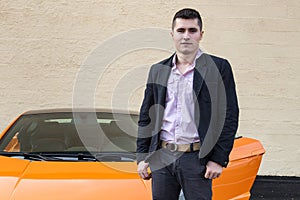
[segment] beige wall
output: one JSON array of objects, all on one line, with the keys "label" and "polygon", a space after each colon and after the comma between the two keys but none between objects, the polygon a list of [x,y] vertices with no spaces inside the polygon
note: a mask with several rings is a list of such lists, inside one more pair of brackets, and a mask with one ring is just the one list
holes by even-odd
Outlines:
[{"label": "beige wall", "polygon": [[[74,84],[78,82],[76,78],[77,74],[92,54],[106,41],[110,42],[114,45],[131,46],[125,42],[118,44],[112,42],[112,36],[119,34],[123,35],[130,30],[152,27],[165,28],[169,29],[173,14],[179,9],[185,7],[192,7],[198,9],[203,17],[205,34],[201,46],[206,51],[226,58],[230,61],[234,70],[238,92],[240,107],[240,118],[239,135],[260,139],[267,150],[259,173],[263,175],[281,175],[300,176],[300,149],[298,145],[300,137],[300,99],[299,68],[300,60],[300,4],[298,0],[256,0],[166,1],[155,0],[149,1],[122,1],[54,0],[47,1],[37,0],[26,1],[20,0],[1,0],[0,5],[0,125],[1,130],[21,112],[32,109],[72,106]],[[98,84],[93,88],[86,88],[95,94],[95,103],[97,107],[112,106],[111,99],[118,85],[122,84],[121,79],[132,72],[132,68],[143,69],[133,75],[131,80],[137,80],[137,84],[128,99],[130,108],[137,110],[142,100],[143,86],[146,77],[145,70],[141,66],[147,66],[169,55],[168,48],[160,50],[156,49],[147,49],[147,42],[151,43],[155,40],[150,36],[146,38],[141,35],[135,34],[130,37],[137,36],[135,40],[144,40],[145,48],[129,52],[111,62],[104,74],[98,78]],[[98,55],[100,61],[105,58]]]}]

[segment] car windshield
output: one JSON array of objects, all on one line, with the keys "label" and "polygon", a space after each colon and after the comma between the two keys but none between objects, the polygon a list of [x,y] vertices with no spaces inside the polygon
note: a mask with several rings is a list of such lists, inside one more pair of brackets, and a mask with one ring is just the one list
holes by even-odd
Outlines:
[{"label": "car windshield", "polygon": [[94,113],[90,112],[81,112],[75,113],[70,112],[66,113],[27,114],[20,117],[0,140],[0,151],[5,152],[36,153],[61,153],[65,154],[72,153],[85,153],[89,152],[102,153],[110,152],[111,153],[130,152],[134,153],[136,149],[137,123],[138,115],[104,113],[100,112]]}]

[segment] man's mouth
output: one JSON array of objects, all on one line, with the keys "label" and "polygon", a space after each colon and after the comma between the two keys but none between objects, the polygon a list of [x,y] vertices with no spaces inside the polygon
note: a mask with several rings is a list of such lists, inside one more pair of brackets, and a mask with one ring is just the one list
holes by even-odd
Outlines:
[{"label": "man's mouth", "polygon": [[180,43],[183,45],[191,45],[193,43]]}]

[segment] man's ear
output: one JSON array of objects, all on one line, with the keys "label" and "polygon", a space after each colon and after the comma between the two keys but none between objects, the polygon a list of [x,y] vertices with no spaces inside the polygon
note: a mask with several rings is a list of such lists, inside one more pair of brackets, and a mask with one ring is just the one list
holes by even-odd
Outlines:
[{"label": "man's ear", "polygon": [[204,33],[204,31],[200,31],[200,32],[201,39],[199,40],[202,40]]}]

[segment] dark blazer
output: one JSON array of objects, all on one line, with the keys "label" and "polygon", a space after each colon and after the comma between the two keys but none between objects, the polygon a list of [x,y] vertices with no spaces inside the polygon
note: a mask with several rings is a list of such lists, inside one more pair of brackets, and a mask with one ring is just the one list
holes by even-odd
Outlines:
[{"label": "dark blazer", "polygon": [[[238,126],[238,120],[239,112],[234,79],[231,67],[227,60],[214,56],[203,53],[196,61],[193,84],[195,108],[195,119],[201,144],[201,148],[199,153],[200,163],[204,165],[210,160],[220,164],[226,168],[229,160],[229,155],[233,145],[234,139]],[[137,162],[144,160],[149,161],[149,159],[160,147],[160,133],[164,112],[167,86],[167,82],[171,71],[173,54],[171,57],[151,66],[146,86],[144,97],[140,111],[140,116],[138,124],[137,153]]]}]

